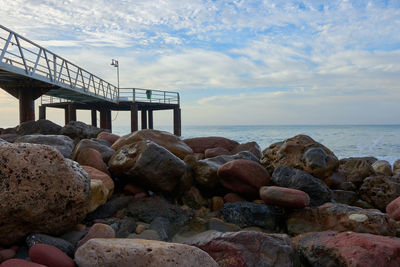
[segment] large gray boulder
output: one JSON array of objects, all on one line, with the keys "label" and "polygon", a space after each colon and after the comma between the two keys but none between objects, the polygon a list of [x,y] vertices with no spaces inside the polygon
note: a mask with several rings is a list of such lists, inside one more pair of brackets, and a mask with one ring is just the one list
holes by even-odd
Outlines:
[{"label": "large gray boulder", "polygon": [[72,152],[74,148],[74,142],[70,137],[62,135],[25,135],[16,139],[14,143],[26,143],[39,144],[48,145],[56,149],[66,158],[71,158]]}]

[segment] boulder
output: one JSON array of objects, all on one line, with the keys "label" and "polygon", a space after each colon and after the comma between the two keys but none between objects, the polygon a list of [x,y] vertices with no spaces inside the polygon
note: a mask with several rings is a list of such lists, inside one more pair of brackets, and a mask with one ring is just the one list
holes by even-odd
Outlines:
[{"label": "boulder", "polygon": [[398,221],[400,221],[400,197],[397,197],[396,199],[392,201],[386,206],[386,210],[387,214],[388,214],[394,219]]},{"label": "boulder", "polygon": [[248,202],[235,202],[233,203],[226,203],[221,210],[221,214],[226,222],[233,223],[241,227],[241,228],[253,226],[261,227],[270,231],[274,231],[278,230],[281,225],[281,221],[284,215],[284,211],[273,206],[263,204],[259,204]]},{"label": "boulder", "polygon": [[324,232],[315,232],[303,234],[295,237],[292,241],[302,260],[302,266],[363,266],[367,267],[388,266],[399,266],[400,258],[400,238],[376,235],[365,233],[359,233],[347,232],[339,233],[331,231]]},{"label": "boulder", "polygon": [[0,138],[7,142],[12,143],[14,143],[15,140],[21,136],[17,134],[2,134],[1,136],[0,134]]},{"label": "boulder", "polygon": [[285,166],[302,170],[320,179],[325,179],[331,176],[337,169],[339,165],[339,162],[336,156],[327,148],[321,144],[315,141],[311,137],[304,135],[298,135],[284,141],[273,144],[268,148],[263,151],[263,157],[261,160],[262,164],[271,172],[279,166]]},{"label": "boulder", "polygon": [[104,238],[102,239],[109,238],[115,238],[116,234],[114,230],[111,226],[105,224],[99,223],[95,223],[89,230],[85,237],[80,240],[77,244],[77,248],[78,248],[83,245],[88,241],[94,238]]},{"label": "boulder", "polygon": [[30,248],[37,244],[45,244],[53,246],[59,249],[66,254],[71,257],[73,257],[75,250],[75,246],[69,242],[63,239],[51,236],[44,234],[30,234],[26,239],[26,243],[29,249]]},{"label": "boulder", "polygon": [[100,153],[101,157],[104,162],[108,162],[111,157],[115,152],[115,150],[110,148],[109,145],[108,141],[93,138],[91,139],[84,139],[80,140],[78,144],[75,147],[72,157],[73,160],[77,160],[78,157],[81,152],[86,150],[90,148],[90,149],[94,149],[96,150]]},{"label": "boulder", "polygon": [[231,151],[233,155],[243,151],[248,151],[255,155],[258,159],[261,159],[263,155],[260,147],[255,141],[251,142],[240,144]]},{"label": "boulder", "polygon": [[92,212],[95,210],[100,206],[106,203],[108,198],[109,192],[108,190],[104,184],[101,180],[92,179],[91,181],[90,179],[90,196],[89,203],[88,212]]},{"label": "boulder", "polygon": [[363,181],[366,178],[375,174],[373,167],[372,169],[372,164],[369,163],[367,159],[363,158],[347,158],[345,159],[341,159],[340,162],[340,168],[343,172],[346,180],[347,182],[351,182],[355,184],[360,185]]},{"label": "boulder", "polygon": [[79,121],[70,121],[68,124],[63,127],[62,128],[59,133],[60,134],[68,136],[73,139],[76,140],[95,138],[96,138],[98,134],[105,130],[84,123]]},{"label": "boulder", "polygon": [[290,267],[294,265],[292,260],[294,252],[292,248],[290,238],[284,234],[268,234],[260,232],[250,231],[244,231],[225,233],[208,231],[197,235],[191,238],[189,242],[185,242],[186,244],[197,247],[208,253],[220,266],[236,266],[240,267],[255,266],[285,266]]},{"label": "boulder", "polygon": [[352,206],[358,199],[358,197],[357,195],[354,191],[336,190],[332,190],[332,201],[335,202]]},{"label": "boulder", "polygon": [[398,171],[396,170],[400,170],[400,159],[396,160],[393,164],[393,172]]},{"label": "boulder", "polygon": [[188,146],[178,137],[167,132],[150,129],[146,129],[137,131],[127,135],[121,137],[113,144],[111,148],[115,150],[119,150],[121,148],[126,145],[131,145],[140,141],[144,141],[149,140],[166,149],[179,158],[183,159],[188,155],[193,153],[192,149]]},{"label": "boulder", "polygon": [[5,144],[10,143],[5,140],[1,138],[0,139],[0,144],[5,143]]},{"label": "boulder", "polygon": [[212,148],[206,149],[204,153],[205,157],[206,158],[210,158],[223,155],[231,155],[232,153],[228,150],[224,148],[220,147],[215,147],[217,148]]},{"label": "boulder", "polygon": [[392,167],[390,163],[388,161],[384,160],[378,160],[372,164],[372,168],[373,168],[376,174],[381,175],[388,176],[392,176]]},{"label": "boulder", "polygon": [[91,239],[77,250],[75,254],[75,260],[79,267],[104,267],[109,266],[128,267],[135,266],[139,267],[152,266],[163,266],[168,267],[177,266],[196,267],[200,266],[211,267],[217,267],[218,265],[207,253],[198,248],[187,245],[175,243],[168,243],[159,241],[138,239]]},{"label": "boulder", "polygon": [[299,190],[281,187],[273,186],[262,186],[259,191],[260,196],[264,203],[270,205],[275,205],[288,208],[304,208],[310,205],[310,199],[308,195],[304,192]]},{"label": "boulder", "polygon": [[162,147],[151,141],[140,141],[123,147],[116,152],[111,158],[109,162],[110,169],[113,175],[123,178],[143,186],[151,190],[156,191],[171,192],[175,189],[186,170],[186,164],[180,159],[163,147]]},{"label": "boulder", "polygon": [[66,158],[71,158],[73,149],[74,149],[75,145],[73,140],[67,136],[61,135],[25,135],[18,138],[13,142],[16,143],[26,143],[41,144],[50,146],[56,149]]},{"label": "boulder", "polygon": [[120,137],[119,135],[114,134],[104,131],[102,132],[101,132],[97,135],[97,139],[102,140],[104,140],[110,143],[111,145],[115,143]]},{"label": "boulder", "polygon": [[75,161],[79,163],[80,165],[84,165],[92,167],[102,172],[109,174],[108,168],[106,164],[103,160],[101,154],[96,150],[92,148],[89,148],[82,150],[75,159]]},{"label": "boulder", "polygon": [[40,119],[42,120],[24,122],[15,128],[15,133],[19,135],[30,135],[35,134],[52,135],[56,135],[60,134],[60,131],[62,127],[48,120],[44,120]]},{"label": "boulder", "polygon": [[205,153],[206,148],[207,149],[219,147],[224,148],[229,151],[233,151],[232,150],[239,145],[239,143],[235,141],[222,137],[198,137],[196,138],[191,138],[183,140],[193,151],[195,153]]},{"label": "boulder", "polygon": [[56,247],[50,245],[44,244],[36,244],[29,249],[29,257],[33,262],[37,263],[42,264],[49,267],[75,267],[74,261],[63,252]]},{"label": "boulder", "polygon": [[86,216],[89,199],[89,178],[87,173],[74,161],[64,158],[60,152],[48,146],[42,145],[22,143],[18,144],[0,144],[0,151],[0,244],[12,244],[24,238],[27,234],[40,232],[55,235],[60,234],[78,223]]},{"label": "boulder", "polygon": [[207,202],[203,197],[200,192],[196,187],[192,186],[190,189],[185,192],[181,198],[183,204],[188,206],[189,207],[194,209],[198,209],[202,207],[207,205]]},{"label": "boulder", "polygon": [[288,233],[292,235],[296,235],[307,232],[322,231],[331,230],[341,232],[345,231],[364,232],[381,235],[395,236],[397,228],[396,222],[386,214],[374,209],[364,209],[357,207],[336,203],[327,203],[319,207],[305,209],[289,214],[287,221],[287,225]]},{"label": "boulder", "polygon": [[82,165],[82,167],[88,174],[91,180],[101,180],[108,191],[108,197],[107,195],[108,200],[112,196],[114,189],[114,182],[110,176],[108,174],[98,170],[92,167],[84,165]]},{"label": "boulder", "polygon": [[289,168],[290,167],[277,167],[272,175],[272,184],[277,186],[290,188],[299,190],[307,193],[310,198],[310,206],[317,206],[327,202],[330,202],[332,194],[330,189],[326,186],[324,182],[303,171]]},{"label": "boulder", "polygon": [[379,176],[373,176],[365,179],[359,191],[360,198],[371,204],[373,206],[383,211],[384,211],[386,207],[389,203],[395,199],[400,196],[400,184],[392,181],[391,177]]}]

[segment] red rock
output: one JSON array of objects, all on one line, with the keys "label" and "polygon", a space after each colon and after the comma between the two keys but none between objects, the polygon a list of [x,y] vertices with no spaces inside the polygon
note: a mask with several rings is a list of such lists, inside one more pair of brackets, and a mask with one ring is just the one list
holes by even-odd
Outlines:
[{"label": "red rock", "polygon": [[53,246],[45,244],[36,244],[29,249],[29,256],[32,261],[36,263],[42,264],[49,267],[74,267],[75,265],[74,261],[63,252],[59,249]]},{"label": "red rock", "polygon": [[310,199],[307,193],[296,189],[287,188],[274,186],[265,186],[260,188],[260,196],[262,200],[263,200],[265,204],[274,205],[290,208],[304,208],[310,205]]},{"label": "red rock", "polygon": [[231,155],[232,153],[228,150],[222,147],[218,147],[214,148],[210,148],[205,150],[204,155],[205,153],[205,158],[210,158],[222,155]]},{"label": "red rock", "polygon": [[229,203],[245,201],[246,200],[235,193],[229,193],[224,196],[224,201],[225,203]]},{"label": "red rock", "polygon": [[107,171],[107,166],[104,162],[100,152],[92,148],[89,148],[81,150],[76,158],[76,160],[80,165],[84,165],[92,167],[96,169],[105,173],[109,174],[108,169]]},{"label": "red rock", "polygon": [[393,267],[400,266],[400,239],[398,238],[362,233],[345,232],[341,233],[328,231],[324,232],[316,232],[306,233],[295,237],[291,240],[296,249],[307,262],[308,266],[357,266],[368,267],[389,266]]},{"label": "red rock", "polygon": [[10,259],[8,260],[3,262],[0,266],[3,267],[47,267],[47,266],[40,264],[36,263],[21,259]]},{"label": "red rock", "polygon": [[97,139],[101,140],[105,140],[109,142],[111,145],[117,141],[120,137],[119,135],[118,137],[118,135],[107,132],[101,132],[97,135]]},{"label": "red rock", "polygon": [[112,227],[111,227],[108,225],[100,223],[95,223],[89,230],[85,237],[80,240],[77,244],[77,248],[81,246],[89,240],[93,238],[115,238],[115,232]]},{"label": "red rock", "polygon": [[101,180],[105,186],[109,191],[108,197],[109,199],[112,195],[114,191],[114,182],[110,176],[106,173],[99,170],[90,166],[83,165],[82,167],[89,175],[92,180]]},{"label": "red rock", "polygon": [[259,189],[263,186],[268,185],[270,180],[270,176],[266,169],[262,166],[256,162],[248,160],[239,159],[231,161],[219,167],[217,174],[220,178],[221,184],[234,192],[245,195],[250,196],[259,196]]},{"label": "red rock", "polygon": [[400,220],[400,197],[397,198],[389,203],[386,208],[387,215],[388,213],[392,218],[396,220]]},{"label": "red rock", "polygon": [[193,151],[195,153],[205,153],[205,150],[211,148],[221,147],[226,149],[229,151],[233,150],[233,149],[239,145],[239,143],[235,141],[222,137],[199,137],[197,138],[192,138],[183,140]]},{"label": "red rock", "polygon": [[4,261],[15,257],[16,253],[15,250],[11,249],[3,249],[1,250],[0,251],[0,260],[1,258],[0,263],[1,261],[2,260]]}]

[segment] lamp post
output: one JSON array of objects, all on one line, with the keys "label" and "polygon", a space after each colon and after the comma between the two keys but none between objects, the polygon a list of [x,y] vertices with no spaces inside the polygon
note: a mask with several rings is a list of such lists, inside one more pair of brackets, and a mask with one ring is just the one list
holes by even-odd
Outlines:
[{"label": "lamp post", "polygon": [[112,62],[111,65],[117,68],[117,73],[118,87],[118,91],[120,87],[119,84],[119,62],[117,60],[113,59],[112,58]]}]

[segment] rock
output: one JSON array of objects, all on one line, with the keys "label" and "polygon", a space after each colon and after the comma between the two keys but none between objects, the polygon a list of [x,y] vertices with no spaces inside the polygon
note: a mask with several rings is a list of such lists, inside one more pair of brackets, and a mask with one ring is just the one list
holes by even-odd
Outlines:
[{"label": "rock", "polygon": [[277,186],[291,188],[299,190],[304,192],[308,194],[310,198],[310,206],[317,206],[327,202],[331,202],[331,190],[320,180],[307,173],[300,170],[292,169],[288,167],[277,167],[272,175],[272,184]]},{"label": "rock", "polygon": [[136,239],[92,239],[76,251],[75,256],[76,263],[81,267],[101,267],[109,266],[128,267],[135,266],[139,267],[152,266],[161,266],[170,267],[175,266],[196,267],[200,266],[217,267],[218,265],[207,253],[195,247],[182,244],[161,242],[160,241]]},{"label": "rock", "polygon": [[284,141],[273,144],[270,147],[263,151],[263,157],[261,161],[264,166],[271,172],[279,166],[285,166],[302,170],[318,178],[323,179],[330,177],[337,169],[339,165],[339,162],[336,156],[327,148],[321,144],[315,141],[311,137],[304,135],[298,135]]},{"label": "rock", "polygon": [[343,182],[343,184],[342,182],[338,188],[339,190],[350,191],[357,191],[357,187],[351,182]]},{"label": "rock", "polygon": [[123,209],[128,206],[131,201],[132,201],[132,197],[130,196],[126,196],[124,197],[119,197],[113,198],[98,208],[93,212],[88,214],[86,218],[86,220],[90,221],[96,219],[101,219],[113,216],[118,211]]},{"label": "rock", "polygon": [[212,196],[211,203],[212,204],[211,207],[212,211],[218,211],[223,207],[224,203],[224,202],[223,198],[218,196],[214,196],[213,198]]},{"label": "rock", "polygon": [[197,209],[201,208],[202,206],[206,206],[207,202],[206,201],[202,196],[200,192],[196,187],[192,186],[189,190],[185,192],[181,199],[183,204],[189,206],[190,208]]},{"label": "rock", "polygon": [[393,165],[393,172],[398,171],[396,170],[400,170],[400,159],[399,159],[395,161]]},{"label": "rock", "polygon": [[206,158],[210,158],[223,155],[231,155],[232,153],[228,150],[222,147],[215,147],[217,148],[212,148],[206,149],[204,153],[205,157]]},{"label": "rock", "polygon": [[224,201],[225,203],[229,203],[245,201],[245,199],[234,193],[229,193],[224,196]]},{"label": "rock", "polygon": [[167,132],[150,129],[146,129],[137,131],[127,135],[120,137],[112,146],[113,150],[118,150],[126,145],[132,145],[135,143],[148,140],[153,142],[169,151],[180,159],[184,159],[188,155],[193,153],[192,149],[188,146],[178,137]]},{"label": "rock", "polygon": [[227,163],[218,168],[217,175],[219,176],[221,184],[225,187],[239,194],[247,196],[259,196],[259,189],[263,186],[268,185],[270,180],[270,176],[264,167],[254,161],[248,160],[238,159],[240,160],[234,160]]},{"label": "rock", "polygon": [[144,230],[140,233],[138,234],[130,234],[128,237],[128,238],[133,239],[141,239],[152,240],[156,240],[161,241],[162,239],[156,230],[148,229]]},{"label": "rock", "polygon": [[397,197],[396,199],[392,201],[386,206],[386,210],[387,214],[388,214],[394,219],[398,221],[400,220],[400,197]]},{"label": "rock", "polygon": [[180,159],[164,148],[151,141],[141,141],[123,147],[116,152],[111,158],[109,162],[109,166],[112,174],[118,177],[129,179],[131,181],[139,184],[153,191],[171,192],[175,189],[185,172],[186,164]]},{"label": "rock", "polygon": [[299,190],[281,187],[273,186],[265,186],[260,188],[260,196],[264,203],[270,205],[275,205],[288,208],[304,208],[310,205],[310,199],[308,195],[304,192]]},{"label": "rock", "polygon": [[111,145],[117,141],[120,137],[119,135],[118,137],[118,135],[103,131],[104,132],[100,132],[97,136],[97,139],[102,140],[104,140],[110,143]]},{"label": "rock", "polygon": [[192,138],[183,140],[193,151],[195,153],[205,153],[206,148],[207,149],[219,147],[227,149],[229,151],[231,151],[239,145],[239,143],[235,141],[222,137],[199,137],[195,138]]},{"label": "rock", "polygon": [[364,179],[370,176],[375,174],[374,169],[373,169],[371,164],[364,158],[347,158],[345,159],[341,159],[340,162],[340,168],[343,172],[346,179],[346,181],[354,183],[358,185],[362,183]]},{"label": "rock", "polygon": [[209,232],[206,234],[201,234],[194,236],[188,245],[195,246],[206,252],[221,266],[285,266],[289,267],[293,266],[292,260],[294,252],[291,246],[291,242],[289,236],[282,234],[271,234],[249,231],[239,231],[241,232],[231,233]]},{"label": "rock", "polygon": [[98,208],[100,206],[106,203],[108,198],[109,192],[105,185],[104,184],[101,180],[92,179],[91,181],[90,179],[90,196],[88,212],[92,212]]},{"label": "rock", "polygon": [[6,261],[6,260],[14,258],[16,254],[16,251],[12,249],[0,249],[0,264],[2,261]]},{"label": "rock", "polygon": [[133,218],[127,217],[119,220],[118,220],[116,232],[116,237],[119,238],[125,238],[129,236],[129,234],[130,234],[135,231],[137,226],[136,222]]},{"label": "rock", "polygon": [[108,199],[112,196],[114,189],[114,183],[110,176],[106,173],[100,171],[92,167],[83,165],[82,168],[88,173],[91,180],[98,180],[102,181],[104,185],[107,189],[108,190],[108,194],[107,199]]},{"label": "rock", "polygon": [[5,143],[5,144],[10,143],[4,140],[5,139],[0,138],[0,144]]},{"label": "rock", "polygon": [[241,227],[256,226],[261,227],[268,230],[273,231],[277,230],[281,225],[281,221],[284,214],[283,210],[275,208],[275,207],[262,204],[257,204],[249,202],[236,202],[234,203],[226,203],[221,210],[221,214],[226,222],[233,223]]},{"label": "rock", "polygon": [[48,120],[38,120],[36,121],[29,121],[21,123],[20,125],[15,128],[15,133],[19,135],[29,135],[36,134],[51,135],[55,135],[60,134],[60,131],[62,127]]},{"label": "rock", "polygon": [[386,266],[399,266],[400,258],[400,238],[382,236],[364,233],[358,233],[346,232],[340,233],[329,231],[323,232],[307,233],[293,238],[292,242],[299,253],[302,260],[302,266],[363,266],[367,267]]},{"label": "rock", "polygon": [[12,143],[14,143],[15,140],[21,136],[17,134],[2,134],[1,136],[0,134],[0,138],[7,142]]},{"label": "rock", "polygon": [[65,135],[75,140],[85,139],[96,138],[98,134],[105,130],[84,123],[79,121],[71,121],[61,129],[59,134]]},{"label": "rock", "polygon": [[255,155],[258,159],[261,159],[263,155],[262,154],[260,146],[255,142],[247,142],[249,143],[240,144],[231,151],[233,155],[243,151],[248,151]]},{"label": "rock", "polygon": [[354,204],[357,200],[358,198],[357,194],[353,191],[337,190],[333,190],[332,193],[332,200],[335,202],[343,204],[350,205]]},{"label": "rock", "polygon": [[49,267],[75,267],[74,261],[63,252],[57,248],[53,246],[45,244],[36,244],[29,249],[29,256],[32,261],[36,263],[42,264]]},{"label": "rock", "polygon": [[43,234],[30,234],[26,239],[26,243],[29,249],[30,248],[37,244],[45,244],[53,246],[59,249],[66,254],[71,257],[73,257],[75,250],[75,246],[69,242],[63,239]]},{"label": "rock", "polygon": [[100,223],[95,223],[89,230],[85,237],[78,242],[77,244],[77,248],[81,247],[84,244],[91,239],[96,238],[104,238],[102,239],[109,238],[115,238],[116,235],[114,229],[108,225]]},{"label": "rock", "polygon": [[389,203],[395,199],[400,196],[400,184],[391,181],[389,177],[379,176],[367,177],[360,188],[359,193],[361,199],[366,201],[375,207],[383,211],[384,211],[386,207]]},{"label": "rock", "polygon": [[89,198],[89,178],[86,172],[75,162],[62,156],[60,152],[48,146],[42,145],[20,143],[22,144],[4,144],[0,145],[0,222],[0,245],[12,244],[24,238],[27,234],[39,232],[54,235],[58,235],[64,232],[79,222],[86,216]]},{"label": "rock", "polygon": [[[86,235],[88,231],[86,229],[82,230],[76,230],[76,229],[65,233],[61,236],[59,237],[67,241],[73,245],[75,251],[75,247],[79,240],[80,240]],[[70,255],[63,250],[61,249],[63,252],[70,256]]]},{"label": "rock", "polygon": [[364,232],[381,235],[386,235],[395,236],[397,228],[395,221],[386,214],[376,210],[370,209],[368,210],[357,207],[336,203],[327,203],[319,207],[300,210],[289,215],[286,223],[287,223],[288,234],[295,235],[307,232],[322,231],[331,230],[341,232],[345,231]]},{"label": "rock", "polygon": [[28,143],[39,144],[48,145],[56,149],[61,152],[62,155],[67,158],[71,158],[72,154],[72,150],[73,150],[75,145],[72,139],[67,136],[61,135],[26,135],[20,137],[16,139],[14,143]]},{"label": "rock", "polygon": [[96,150],[91,148],[87,148],[87,149],[82,150],[78,155],[75,160],[76,161],[81,165],[84,165],[92,167],[100,171],[109,174],[108,169],[102,158],[100,153]]},{"label": "rock", "polygon": [[373,168],[376,174],[381,175],[388,176],[392,176],[392,167],[390,163],[388,161],[384,160],[379,160],[372,164],[372,168]]},{"label": "rock", "polygon": [[359,199],[355,202],[354,202],[353,206],[359,207],[365,209],[375,209],[375,207],[374,207],[370,204],[367,202],[360,199]]},{"label": "rock", "polygon": [[44,265],[36,263],[21,259],[10,259],[6,261],[4,261],[1,265],[1,267],[49,267]]},{"label": "rock", "polygon": [[80,153],[90,148],[96,150],[100,153],[101,157],[104,162],[108,162],[109,160],[115,152],[115,150],[110,148],[109,145],[108,141],[93,138],[91,139],[84,139],[80,140],[78,144],[76,146],[73,152],[72,159],[76,161]]},{"label": "rock", "polygon": [[216,218],[212,218],[207,221],[207,228],[210,230],[214,230],[220,232],[233,232],[240,231],[241,229],[238,225],[230,223],[227,223],[220,219]]}]

